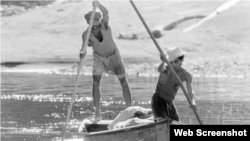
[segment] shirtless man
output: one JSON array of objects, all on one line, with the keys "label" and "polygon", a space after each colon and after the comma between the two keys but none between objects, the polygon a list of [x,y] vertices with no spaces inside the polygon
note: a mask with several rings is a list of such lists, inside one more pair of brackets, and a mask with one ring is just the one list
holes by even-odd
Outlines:
[{"label": "shirtless man", "polygon": [[[125,66],[122,59],[119,51],[112,37],[112,32],[108,22],[109,22],[109,18],[108,11],[104,6],[97,1],[93,1],[93,5],[99,8],[101,12],[96,11],[95,14],[92,28],[88,43],[88,46],[91,46],[93,50],[93,69],[92,73],[93,79],[93,87],[92,92],[94,103],[96,109],[95,114],[95,121],[101,120],[100,109],[100,91],[99,89],[100,85],[100,81],[103,73],[105,72],[109,74],[115,74],[118,78],[122,87],[123,96],[125,100],[128,107],[131,106],[131,94],[128,82],[126,76]],[[87,28],[82,35],[82,41],[83,39],[82,47],[80,51],[80,57],[81,59],[85,57],[87,53],[87,49],[83,47],[87,32]],[[85,14],[85,18],[88,24],[89,24],[92,11]]]},{"label": "shirtless man", "polygon": [[[179,116],[176,108],[174,104],[175,97],[180,86],[176,78],[173,73],[170,69],[170,67],[165,65],[163,61],[163,57],[161,56],[162,63],[160,65],[158,69],[160,73],[160,74],[156,88],[156,90],[152,98],[151,104],[153,113],[155,118],[170,118],[176,121],[179,121]],[[173,48],[168,48],[167,55],[168,60],[171,64],[176,73],[182,82],[186,82],[187,92],[188,90],[188,95],[191,100],[192,104],[196,111],[195,93],[193,92],[192,85],[192,74],[182,67],[182,64],[184,60],[184,53],[180,48],[176,47],[171,47]]]}]

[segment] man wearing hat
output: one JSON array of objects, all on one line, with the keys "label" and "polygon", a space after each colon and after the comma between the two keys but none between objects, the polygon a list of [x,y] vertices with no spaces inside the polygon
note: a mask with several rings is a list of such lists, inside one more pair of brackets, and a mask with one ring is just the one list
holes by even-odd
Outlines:
[{"label": "man wearing hat", "polygon": [[[168,65],[167,67],[163,61],[163,57],[161,55],[161,58],[162,62],[158,68],[158,70],[160,74],[156,88],[154,95],[153,93],[151,104],[153,113],[155,118],[170,118],[174,120],[179,121],[179,116],[176,108],[174,104],[175,97],[180,86],[176,77],[170,69]],[[188,71],[181,67],[184,60],[184,56],[185,54],[180,48],[176,47],[172,47],[167,49],[167,58],[170,63],[178,76],[182,82],[186,82],[187,91],[193,105],[194,105],[196,111],[196,105],[194,97],[194,93],[192,89],[192,75]]]},{"label": "man wearing hat", "polygon": [[[91,46],[93,50],[93,68],[92,72],[93,80],[93,87],[92,92],[94,103],[96,110],[95,120],[97,121],[101,119],[100,110],[100,91],[99,89],[100,85],[100,81],[103,73],[105,72],[109,74],[113,74],[117,76],[119,80],[122,87],[123,96],[126,102],[127,106],[131,106],[131,94],[130,90],[126,76],[125,66],[122,59],[119,51],[112,37],[112,32],[110,27],[108,23],[109,19],[108,10],[101,4],[97,1],[93,1],[93,6],[98,7],[101,12],[96,11],[95,14],[92,28],[88,43],[88,46]],[[87,32],[87,28],[83,33],[82,38],[83,42],[82,44],[82,48],[80,51],[80,58],[86,57],[87,49],[83,47]],[[90,17],[92,13],[92,11],[85,14],[85,18],[88,24],[89,24]]]}]

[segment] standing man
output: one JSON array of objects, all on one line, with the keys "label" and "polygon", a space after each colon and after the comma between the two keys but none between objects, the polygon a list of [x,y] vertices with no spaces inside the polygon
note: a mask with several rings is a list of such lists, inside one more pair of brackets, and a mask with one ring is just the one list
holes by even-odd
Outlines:
[{"label": "standing man", "polygon": [[[93,5],[99,8],[101,12],[95,12],[92,29],[91,32],[88,43],[88,46],[91,46],[93,50],[93,68],[92,72],[93,80],[93,87],[92,92],[94,103],[96,109],[95,114],[95,121],[101,120],[100,109],[100,89],[99,91],[101,77],[104,72],[111,74],[115,74],[118,78],[122,87],[123,96],[125,100],[128,107],[131,106],[131,94],[130,90],[126,76],[125,66],[122,59],[119,51],[112,37],[112,32],[108,22],[109,22],[109,18],[108,11],[104,6],[97,1],[93,1]],[[83,47],[87,32],[87,28],[82,35],[82,41],[83,39],[82,47],[80,51],[80,57],[81,59],[85,57],[87,53],[87,49]],[[92,11],[85,14],[85,18],[88,24],[92,13]]]},{"label": "standing man", "polygon": [[[176,108],[174,103],[175,97],[180,86],[176,77],[170,69],[170,67],[165,65],[163,61],[163,57],[161,55],[161,58],[162,62],[158,68],[158,70],[160,73],[155,93],[153,94],[151,103],[152,109],[155,119],[158,118],[169,118],[174,120],[179,121],[179,116]],[[192,89],[192,75],[186,70],[182,67],[182,64],[184,60],[184,55],[185,55],[180,48],[176,47],[173,47],[168,49],[167,54],[168,61],[169,61],[176,73],[182,82],[186,82],[186,85],[189,97],[196,110],[195,95]]]}]

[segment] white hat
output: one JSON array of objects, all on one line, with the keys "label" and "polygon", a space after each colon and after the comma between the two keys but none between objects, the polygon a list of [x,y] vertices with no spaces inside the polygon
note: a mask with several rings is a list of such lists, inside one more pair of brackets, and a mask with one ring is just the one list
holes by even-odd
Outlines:
[{"label": "white hat", "polygon": [[171,47],[167,49],[167,53],[166,53],[167,55],[168,61],[171,61],[169,62],[173,61],[179,57],[185,55],[186,53],[182,51],[179,47]]}]

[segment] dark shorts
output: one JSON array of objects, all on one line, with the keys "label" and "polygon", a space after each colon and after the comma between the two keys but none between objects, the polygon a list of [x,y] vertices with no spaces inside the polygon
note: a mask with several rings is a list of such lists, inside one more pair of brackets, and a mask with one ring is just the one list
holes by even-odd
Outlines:
[{"label": "dark shorts", "polygon": [[176,108],[173,102],[168,102],[164,100],[155,93],[152,97],[151,104],[152,110],[155,118],[161,117],[164,118],[169,118],[174,120],[179,121],[179,116]]}]

